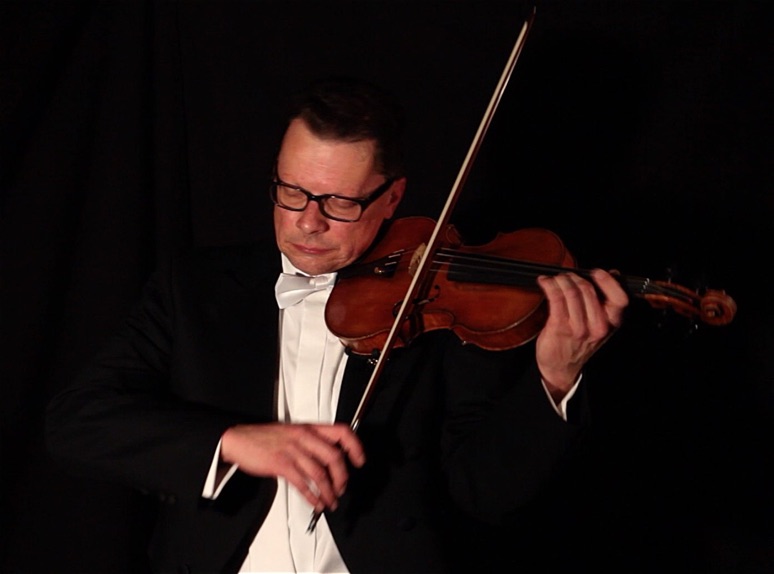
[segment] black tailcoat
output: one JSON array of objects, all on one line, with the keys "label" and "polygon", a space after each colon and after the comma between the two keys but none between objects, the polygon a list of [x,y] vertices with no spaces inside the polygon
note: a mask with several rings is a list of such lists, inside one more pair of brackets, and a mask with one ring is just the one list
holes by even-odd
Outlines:
[{"label": "black tailcoat", "polygon": [[[73,472],[116,480],[155,495],[162,501],[150,551],[151,563],[158,572],[236,572],[273,501],[277,481],[237,473],[215,501],[201,498],[203,483],[222,432],[236,423],[276,421],[277,311],[273,289],[279,269],[279,257],[255,244],[201,249],[177,261],[166,274],[156,274],[147,286],[142,301],[113,340],[79,378],[50,402],[47,435],[51,452]],[[578,448],[585,413],[567,423],[554,412],[539,381],[532,344],[506,352],[488,352],[460,342],[450,332],[438,332],[421,335],[413,345],[393,351],[358,433],[366,449],[367,465],[353,472],[339,508],[326,516],[342,556],[352,572],[447,572],[453,569],[453,528],[459,517],[492,522],[504,519],[534,498]],[[353,354],[347,364],[336,419],[349,422],[371,371],[368,361]]]}]

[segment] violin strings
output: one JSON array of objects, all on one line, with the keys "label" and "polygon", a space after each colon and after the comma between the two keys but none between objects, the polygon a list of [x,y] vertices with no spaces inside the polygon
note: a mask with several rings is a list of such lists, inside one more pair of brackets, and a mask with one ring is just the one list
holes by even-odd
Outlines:
[{"label": "violin strings", "polygon": [[[501,277],[504,284],[519,278],[534,279],[541,275],[553,276],[561,273],[572,272],[588,279],[591,274],[588,270],[510,259],[492,255],[477,254],[445,248],[438,250],[430,268],[431,272],[442,272],[447,265],[450,272],[456,272],[461,275],[488,274]],[[680,299],[695,306],[696,300],[692,295],[661,282],[654,282],[647,278],[631,276],[616,276],[620,283],[633,295],[661,295]],[[393,265],[400,269],[409,266],[410,257],[416,250],[403,249],[395,252],[379,260],[380,265]]]},{"label": "violin strings", "polygon": [[[505,278],[516,277],[536,278],[541,275],[551,276],[566,272],[573,272],[585,278],[591,278],[588,270],[515,260],[489,255],[472,254],[448,249],[440,249],[435,263],[448,264],[450,269],[457,271],[486,272],[502,274]],[[640,295],[651,294],[669,296],[693,303],[694,299],[689,293],[673,288],[666,284],[652,281],[646,278],[627,276],[618,276],[617,279],[632,293]],[[433,271],[440,271],[440,266],[434,266]]]},{"label": "violin strings", "polygon": [[434,262],[447,263],[455,270],[463,270],[497,272],[514,277],[524,276],[530,278],[535,278],[540,275],[555,275],[563,272],[572,271],[579,274],[587,274],[584,270],[564,268],[560,266],[515,260],[489,255],[471,254],[464,252],[447,249],[442,249],[438,251],[439,258]]}]

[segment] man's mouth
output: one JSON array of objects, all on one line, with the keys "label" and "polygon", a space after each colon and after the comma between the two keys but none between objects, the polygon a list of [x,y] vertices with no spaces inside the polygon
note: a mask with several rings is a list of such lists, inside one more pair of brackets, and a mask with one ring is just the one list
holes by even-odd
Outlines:
[{"label": "man's mouth", "polygon": [[317,255],[329,252],[330,250],[329,248],[299,244],[294,243],[293,246],[297,251],[304,254],[313,255]]}]

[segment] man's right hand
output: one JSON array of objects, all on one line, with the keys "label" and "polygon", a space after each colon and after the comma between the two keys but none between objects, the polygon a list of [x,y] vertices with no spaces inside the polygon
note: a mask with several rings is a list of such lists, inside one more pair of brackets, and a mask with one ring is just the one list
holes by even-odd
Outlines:
[{"label": "man's right hand", "polygon": [[302,494],[318,514],[327,508],[336,509],[338,497],[344,493],[348,479],[346,456],[355,467],[362,467],[365,462],[365,456],[361,442],[348,425],[342,423],[332,424],[289,424],[274,423],[239,425],[227,429],[222,437],[221,457],[224,462],[238,465],[242,472],[255,476],[284,478]]}]

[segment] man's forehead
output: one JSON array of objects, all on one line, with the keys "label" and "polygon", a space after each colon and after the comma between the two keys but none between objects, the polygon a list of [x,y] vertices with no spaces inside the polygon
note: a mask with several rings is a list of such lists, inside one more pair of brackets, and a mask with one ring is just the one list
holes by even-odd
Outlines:
[{"label": "man's forehead", "polygon": [[375,159],[376,143],[373,139],[349,140],[315,134],[299,119],[298,123],[294,122],[288,127],[275,163],[275,168],[283,173],[287,171],[319,171],[335,173],[339,171],[353,175],[369,176],[378,172]]}]

